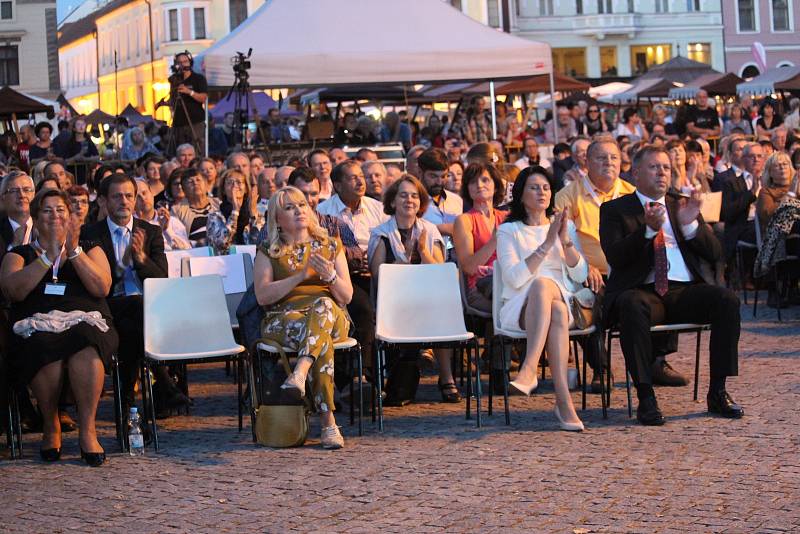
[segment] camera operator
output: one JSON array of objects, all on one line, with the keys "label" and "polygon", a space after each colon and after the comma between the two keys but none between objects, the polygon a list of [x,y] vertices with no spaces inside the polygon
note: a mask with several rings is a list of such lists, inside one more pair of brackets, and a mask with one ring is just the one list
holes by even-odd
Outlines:
[{"label": "camera operator", "polygon": [[192,71],[193,59],[187,51],[176,54],[173,69],[174,73],[169,79],[171,86],[170,98],[174,107],[173,112],[172,130],[175,148],[185,143],[193,144],[197,149],[198,154],[205,154],[205,116],[203,105],[207,98],[207,82],[205,76]]}]

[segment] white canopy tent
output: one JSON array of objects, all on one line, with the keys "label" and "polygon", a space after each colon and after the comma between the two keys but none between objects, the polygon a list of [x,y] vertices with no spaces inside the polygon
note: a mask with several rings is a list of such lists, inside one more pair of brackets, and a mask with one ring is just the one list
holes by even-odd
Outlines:
[{"label": "white canopy tent", "polygon": [[[235,82],[230,60],[238,53],[253,49],[249,82],[255,88],[320,87],[341,84],[456,82],[473,82],[509,80],[552,72],[551,50],[548,44],[516,37],[483,25],[441,0],[268,0],[234,31],[198,56],[196,63],[204,72],[210,87],[229,87]],[[493,82],[490,88],[494,99]]]},{"label": "white canopy tent", "polygon": [[777,92],[780,88],[781,83],[786,82],[800,76],[800,67],[791,67],[787,66],[770,69],[749,81],[737,85],[737,92],[739,96],[758,96],[769,95]]},{"label": "white canopy tent", "polygon": [[268,0],[235,30],[198,56],[196,64],[201,65],[210,87],[230,87],[234,80],[230,58],[253,47],[249,84],[255,88],[302,87],[328,86],[337,84],[482,81],[514,79],[552,72],[550,45],[519,38],[487,27],[440,0]]}]

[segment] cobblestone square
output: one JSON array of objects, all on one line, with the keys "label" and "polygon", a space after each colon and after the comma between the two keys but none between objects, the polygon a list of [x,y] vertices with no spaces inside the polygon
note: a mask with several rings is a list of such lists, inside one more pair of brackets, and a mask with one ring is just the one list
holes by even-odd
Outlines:
[{"label": "cobblestone square", "polygon": [[[800,399],[800,309],[785,310],[783,323],[777,322],[774,311],[762,306],[755,321],[749,308],[743,307],[739,378],[729,380],[729,392],[746,408],[745,418],[731,421],[710,417],[705,412],[706,362],[701,365],[700,403],[692,402],[692,387],[656,389],[667,423],[664,427],[643,427],[627,417],[621,352],[615,347],[614,368],[617,383],[608,420],[602,420],[599,395],[590,395],[587,411],[579,413],[588,428],[582,435],[558,431],[553,413],[552,385],[548,378],[532,398],[512,397],[512,425],[505,427],[499,403],[492,418],[485,414],[482,430],[464,419],[463,405],[440,405],[433,378],[425,378],[414,406],[386,409],[386,431],[380,434],[367,418],[363,438],[347,422],[346,409],[338,415],[346,437],[346,449],[331,452],[319,448],[319,425],[314,420],[309,443],[298,449],[270,450],[252,445],[249,428],[236,432],[235,386],[219,364],[190,370],[191,393],[196,403],[191,415],[160,421],[161,453],[134,458],[119,453],[113,435],[113,418],[108,397],[102,400],[99,425],[109,460],[103,468],[89,469],[79,461],[76,434],[64,434],[64,458],[55,466],[38,461],[38,434],[25,435],[25,459],[0,462],[0,531],[12,533],[51,532],[549,532],[582,534],[598,532],[663,533],[709,532],[746,533],[796,532],[800,526],[800,465],[797,406]],[[693,374],[694,335],[684,335],[671,363],[684,374]]]}]

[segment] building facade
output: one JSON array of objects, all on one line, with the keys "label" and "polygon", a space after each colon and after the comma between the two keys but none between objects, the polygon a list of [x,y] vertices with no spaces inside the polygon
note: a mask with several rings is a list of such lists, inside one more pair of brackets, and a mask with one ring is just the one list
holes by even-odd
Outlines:
[{"label": "building facade", "polygon": [[144,114],[153,115],[161,119],[169,119],[169,110],[166,106],[154,111],[155,104],[169,95],[168,79],[175,54],[186,50],[193,54],[201,52],[232,31],[262,4],[264,0],[114,0],[88,16],[63,26],[60,31],[59,44],[62,86],[69,101],[80,112],[88,112],[98,107],[107,113],[117,114],[130,104]]},{"label": "building facade", "polygon": [[55,98],[59,92],[59,70],[56,34],[57,17],[55,0],[0,0],[0,86],[9,86],[17,90],[42,97]]},{"label": "building facade", "polygon": [[800,65],[800,38],[796,32],[800,27],[800,0],[722,0],[723,11],[726,65],[728,70],[743,77],[750,78],[759,74],[762,70],[751,50],[753,43],[760,42],[764,47],[766,54],[766,68]]}]

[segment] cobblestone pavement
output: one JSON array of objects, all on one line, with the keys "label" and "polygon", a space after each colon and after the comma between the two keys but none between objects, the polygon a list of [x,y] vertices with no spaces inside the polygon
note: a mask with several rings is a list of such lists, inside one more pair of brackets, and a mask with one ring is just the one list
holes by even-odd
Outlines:
[{"label": "cobblestone pavement", "polygon": [[[104,399],[101,409],[103,444],[110,453],[108,465],[94,470],[79,463],[76,434],[64,435],[64,460],[53,466],[37,461],[38,435],[26,435],[24,461],[0,461],[0,530],[7,532],[286,532],[291,530],[329,532],[657,532],[796,532],[800,527],[800,460],[798,435],[800,395],[800,308],[786,310],[783,323],[776,322],[774,310],[763,309],[755,322],[744,308],[739,379],[729,380],[729,390],[746,409],[746,418],[734,422],[707,416],[704,403],[693,403],[691,387],[656,389],[668,422],[665,426],[644,428],[626,417],[624,384],[618,381],[608,421],[601,418],[599,396],[592,396],[582,417],[588,428],[582,435],[558,431],[552,412],[552,385],[548,379],[532,398],[512,397],[512,426],[505,426],[500,410],[480,430],[464,419],[463,406],[437,404],[434,378],[425,379],[416,406],[387,409],[386,432],[380,433],[366,420],[362,439],[346,422],[345,412],[338,416],[348,443],[343,451],[323,451],[318,444],[319,426],[315,421],[309,443],[298,449],[273,450],[252,446],[249,429],[236,431],[234,387],[219,365],[189,371],[196,405],[191,416],[169,418],[161,423],[162,452],[135,459],[118,453],[114,440],[110,403]],[[682,335],[680,352],[669,360],[686,375],[692,374],[694,337]],[[615,348],[615,376],[623,377],[621,352]],[[707,365],[701,365],[701,401],[707,382]]]}]

